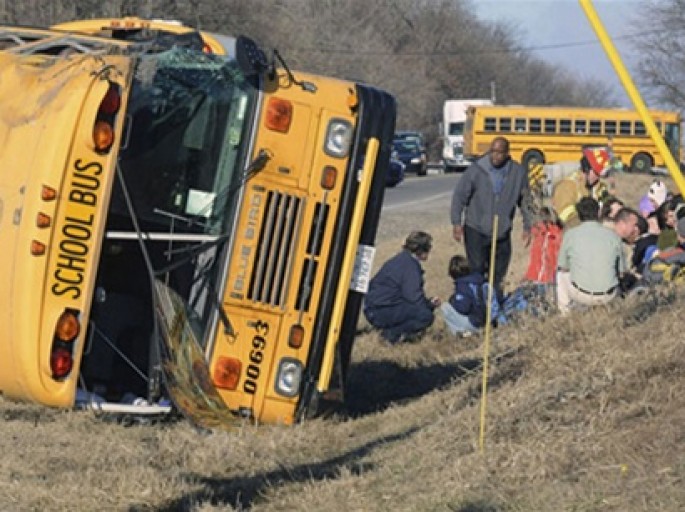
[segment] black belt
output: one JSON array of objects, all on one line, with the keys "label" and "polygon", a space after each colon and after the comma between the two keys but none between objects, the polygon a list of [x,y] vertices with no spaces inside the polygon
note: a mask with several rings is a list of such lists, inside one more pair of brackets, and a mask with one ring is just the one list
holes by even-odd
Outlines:
[{"label": "black belt", "polygon": [[586,290],[577,285],[575,282],[572,282],[572,285],[579,291],[589,295],[595,296],[599,296],[612,294],[615,290],[616,286],[613,287],[606,291],[597,292],[593,291]]}]

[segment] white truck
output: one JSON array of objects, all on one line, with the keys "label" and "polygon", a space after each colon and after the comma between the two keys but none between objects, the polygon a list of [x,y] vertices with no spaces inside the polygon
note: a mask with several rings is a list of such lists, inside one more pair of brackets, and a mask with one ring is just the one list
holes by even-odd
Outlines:
[{"label": "white truck", "polygon": [[492,99],[454,99],[452,100],[446,100],[443,107],[443,118],[440,129],[441,137],[443,140],[443,147],[442,156],[445,172],[461,170],[468,166],[471,162],[465,158],[463,153],[464,139],[464,129],[467,109],[471,106],[488,105],[493,105]]}]

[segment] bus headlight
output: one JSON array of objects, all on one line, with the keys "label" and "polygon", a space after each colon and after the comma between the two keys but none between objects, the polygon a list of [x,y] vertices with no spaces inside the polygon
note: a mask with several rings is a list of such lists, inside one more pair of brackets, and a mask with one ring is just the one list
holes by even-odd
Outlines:
[{"label": "bus headlight", "polygon": [[331,156],[341,158],[346,157],[349,151],[352,135],[352,126],[350,122],[342,119],[331,119],[328,124],[324,149],[325,153]]},{"label": "bus headlight", "polygon": [[275,391],[282,396],[293,397],[299,393],[302,376],[303,367],[301,362],[295,359],[289,358],[284,358],[280,360],[275,385]]}]

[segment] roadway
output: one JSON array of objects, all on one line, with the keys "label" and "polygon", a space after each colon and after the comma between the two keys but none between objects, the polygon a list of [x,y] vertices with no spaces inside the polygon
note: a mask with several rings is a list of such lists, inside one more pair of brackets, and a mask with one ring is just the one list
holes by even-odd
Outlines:
[{"label": "roadway", "polygon": [[409,174],[403,182],[393,188],[386,188],[382,210],[383,213],[391,213],[419,211],[427,209],[443,211],[449,211],[453,189],[462,173],[452,173],[448,174],[429,174],[420,178]]}]

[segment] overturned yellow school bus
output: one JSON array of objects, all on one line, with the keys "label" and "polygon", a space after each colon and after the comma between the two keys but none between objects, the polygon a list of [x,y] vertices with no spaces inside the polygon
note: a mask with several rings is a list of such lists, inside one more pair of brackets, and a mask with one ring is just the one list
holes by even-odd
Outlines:
[{"label": "overturned yellow school bus", "polygon": [[116,403],[128,396],[144,396],[150,403],[168,395],[179,408],[203,426],[220,426],[241,415],[263,422],[289,423],[315,411],[321,397],[341,397],[372,254],[395,120],[395,101],[389,94],[362,84],[293,71],[268,61],[253,40],[199,32],[174,23],[127,18],[75,22],[44,29],[0,25],[0,284],[0,390],[4,396],[71,408],[79,396],[98,397],[99,402]]}]

